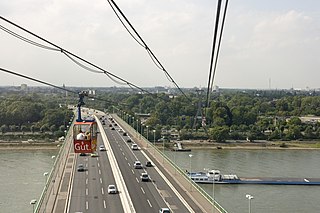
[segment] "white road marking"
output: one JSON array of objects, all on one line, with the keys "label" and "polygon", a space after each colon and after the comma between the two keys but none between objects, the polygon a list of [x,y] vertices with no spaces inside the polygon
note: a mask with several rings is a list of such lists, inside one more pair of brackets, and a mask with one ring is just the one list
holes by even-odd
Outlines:
[{"label": "white road marking", "polygon": [[86,207],[87,211],[89,207],[89,204],[87,200],[86,202]]},{"label": "white road marking", "polygon": [[98,171],[101,176],[101,170],[99,169]]},{"label": "white road marking", "polygon": [[126,162],[127,161],[127,157],[125,157]]},{"label": "white road marking", "polygon": [[102,187],[101,190],[102,195],[104,195],[104,189]]},{"label": "white road marking", "polygon": [[129,168],[131,166],[129,162],[128,164]]},{"label": "white road marking", "polygon": [[145,193],[145,192],[141,186],[141,189],[143,193],[144,195]]},{"label": "white road marking", "polygon": [[133,174],[134,174],[134,170],[131,170]]},{"label": "white road marking", "polygon": [[88,195],[88,188],[86,188],[86,195]]},{"label": "white road marking", "polygon": [[102,178],[100,178],[100,182],[102,185]]},{"label": "white road marking", "polygon": [[150,202],[148,198],[147,201],[150,207],[152,208],[151,202]]},{"label": "white road marking", "polygon": [[88,179],[87,177],[85,183],[88,184]]},{"label": "white road marking", "polygon": [[97,165],[99,166],[97,167],[100,167],[99,161]]},{"label": "white road marking", "polygon": [[106,201],[105,200],[103,201],[104,207],[104,208],[108,207],[106,205]]},{"label": "white road marking", "polygon": [[139,184],[139,181],[137,177],[136,176],[136,180]]}]

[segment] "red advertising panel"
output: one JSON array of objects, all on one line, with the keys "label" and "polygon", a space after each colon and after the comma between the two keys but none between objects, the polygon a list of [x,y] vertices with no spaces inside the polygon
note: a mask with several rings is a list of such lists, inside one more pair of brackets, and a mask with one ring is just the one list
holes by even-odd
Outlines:
[{"label": "red advertising panel", "polygon": [[89,140],[90,141],[82,140],[74,140],[74,152],[77,153],[92,153],[91,141]]}]

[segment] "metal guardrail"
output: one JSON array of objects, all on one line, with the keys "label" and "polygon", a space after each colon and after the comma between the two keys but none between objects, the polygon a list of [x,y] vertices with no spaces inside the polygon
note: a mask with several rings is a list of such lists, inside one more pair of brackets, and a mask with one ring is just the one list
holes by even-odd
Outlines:
[{"label": "metal guardrail", "polygon": [[141,139],[150,146],[154,149],[161,155],[165,158],[167,162],[171,164],[185,179],[196,189],[213,205],[216,209],[222,213],[228,213],[216,200],[215,201],[211,195],[210,195],[202,188],[196,183],[190,179],[188,175],[169,158],[151,142],[144,137],[144,136],[139,133],[130,125],[124,121],[118,116],[116,116],[120,119],[125,123],[127,127],[125,128],[129,128],[131,131],[132,135],[137,134],[139,134],[139,139]]},{"label": "metal guardrail", "polygon": [[[66,145],[71,133],[72,132],[68,131],[65,138],[62,146],[61,146],[57,156],[55,157],[55,161],[51,170],[49,174],[48,175],[47,181],[43,190],[38,201],[34,210],[34,212],[40,212],[41,206],[43,205],[47,206],[50,196],[47,196],[47,193],[51,193],[54,188],[54,182],[52,182],[53,180],[56,181],[55,178],[58,174],[59,170],[57,173],[56,171],[58,168],[57,167],[62,159],[62,156],[64,156],[68,150],[66,149],[65,148]],[[52,185],[50,192],[49,190],[48,192],[51,183]],[[45,207],[43,212],[46,212],[46,207]],[[72,124],[71,126],[68,130],[72,129]]]}]

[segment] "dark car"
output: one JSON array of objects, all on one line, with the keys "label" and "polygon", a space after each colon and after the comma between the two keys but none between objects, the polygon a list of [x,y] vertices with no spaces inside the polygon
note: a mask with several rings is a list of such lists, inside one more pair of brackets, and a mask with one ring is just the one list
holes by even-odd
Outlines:
[{"label": "dark car", "polygon": [[86,156],[86,153],[80,153],[80,156]]},{"label": "dark car", "polygon": [[115,130],[114,126],[113,128],[112,126],[111,130]]},{"label": "dark car", "polygon": [[129,138],[128,140],[127,138],[127,142],[131,142],[133,141]]},{"label": "dark car", "polygon": [[145,165],[147,166],[145,167],[152,167],[152,163],[149,161],[147,161]]},{"label": "dark car", "polygon": [[112,127],[112,124],[109,124],[109,127]]},{"label": "dark car", "polygon": [[123,136],[127,136],[127,133],[125,132],[123,132]]},{"label": "dark car", "polygon": [[85,171],[84,166],[83,164],[79,164],[77,168],[77,171],[80,172]]}]

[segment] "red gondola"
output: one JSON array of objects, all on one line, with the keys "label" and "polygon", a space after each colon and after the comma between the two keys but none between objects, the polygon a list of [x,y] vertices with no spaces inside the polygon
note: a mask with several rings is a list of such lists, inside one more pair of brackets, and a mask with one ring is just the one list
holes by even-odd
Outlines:
[{"label": "red gondola", "polygon": [[79,92],[79,102],[77,106],[78,108],[78,117],[73,127],[73,131],[74,151],[76,153],[92,153],[96,151],[97,143],[97,124],[94,118],[95,117],[89,117],[85,119],[81,119],[81,106],[84,105],[83,98],[89,94],[85,92],[81,92],[80,94]]}]

